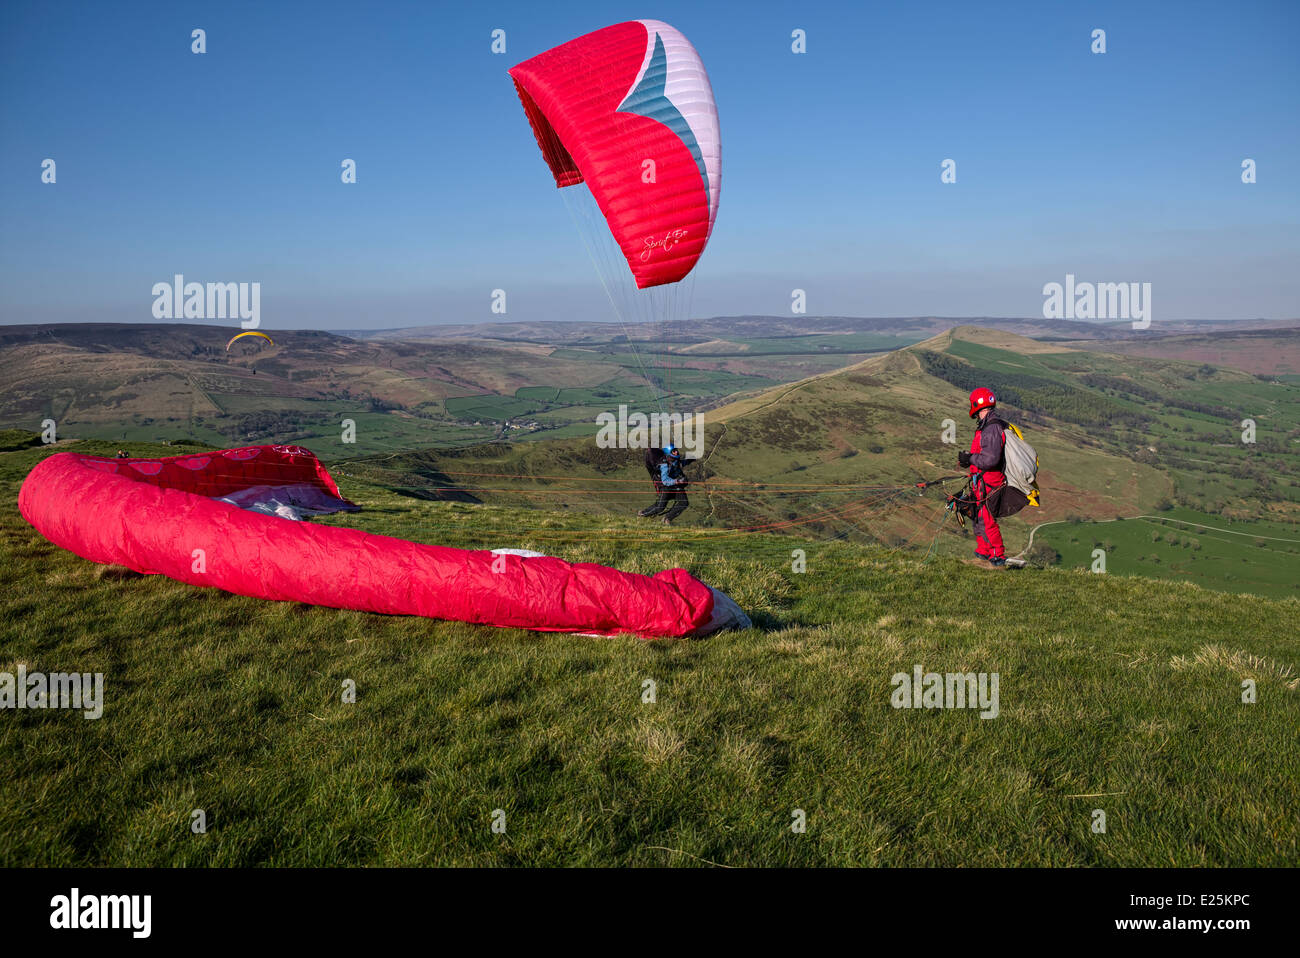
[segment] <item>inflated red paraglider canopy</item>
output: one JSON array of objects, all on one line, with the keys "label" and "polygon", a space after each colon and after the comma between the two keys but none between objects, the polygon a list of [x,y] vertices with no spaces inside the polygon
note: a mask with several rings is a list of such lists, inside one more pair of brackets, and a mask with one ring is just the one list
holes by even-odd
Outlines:
[{"label": "inflated red paraglider canopy", "polygon": [[510,71],[534,134],[559,188],[586,182],[641,288],[676,282],[692,270],[707,242],[719,209],[721,162],[718,117],[708,76],[697,52],[680,32],[660,21],[646,20],[617,24],[570,41],[517,65]]}]

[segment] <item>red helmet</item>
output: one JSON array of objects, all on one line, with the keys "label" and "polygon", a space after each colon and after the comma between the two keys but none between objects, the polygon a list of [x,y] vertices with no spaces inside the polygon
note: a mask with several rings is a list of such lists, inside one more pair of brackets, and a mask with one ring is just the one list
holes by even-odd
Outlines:
[{"label": "red helmet", "polygon": [[991,390],[981,387],[974,390],[970,395],[970,403],[969,416],[974,419],[981,408],[991,408],[996,406],[996,399],[994,394]]}]

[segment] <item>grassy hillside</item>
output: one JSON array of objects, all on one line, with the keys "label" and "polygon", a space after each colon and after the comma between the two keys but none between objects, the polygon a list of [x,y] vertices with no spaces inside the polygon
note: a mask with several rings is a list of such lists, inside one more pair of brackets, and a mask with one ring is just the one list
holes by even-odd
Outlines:
[{"label": "grassy hillside", "polygon": [[1241,522],[1173,507],[1165,512],[1122,520],[1105,520],[1098,522],[1065,522],[1044,526],[1037,531],[1035,541],[1059,551],[1062,567],[1091,570],[1098,548],[1105,553],[1106,573],[1191,581],[1207,587],[1274,597],[1300,596],[1300,536],[1295,524],[1253,521]]},{"label": "grassy hillside", "polygon": [[[1004,414],[1024,427],[1041,458],[1042,505],[1002,523],[1011,554],[1028,550],[1032,529],[1040,526],[1031,559],[1072,568],[1091,568],[1093,543],[1110,542],[1111,573],[1188,577],[1211,588],[1285,596],[1300,579],[1300,557],[1276,539],[1300,539],[1296,520],[1300,470],[1300,390],[1230,370],[1089,352],[1021,339],[1007,332],[962,327],[915,346],[793,383],[755,392],[708,412],[701,461],[691,466],[693,507],[681,521],[716,534],[761,530],[868,541],[955,556],[968,556],[973,547],[970,530],[942,520],[942,494],[902,495],[887,490],[956,472],[955,453],[970,441],[965,397],[975,383],[988,383],[1001,395]],[[646,481],[636,452],[596,449],[590,427],[563,441],[357,458],[339,466],[349,474],[420,497],[465,496],[493,504],[627,516],[649,501]],[[1116,518],[1160,514],[1176,506],[1187,519],[1207,526],[1200,550],[1188,556],[1137,549],[1124,530],[1124,548],[1116,554]],[[1238,408],[1256,410],[1256,443],[1239,443]],[[1215,531],[1235,523],[1235,533]]]},{"label": "grassy hillside", "polygon": [[[11,332],[0,339],[0,359],[24,374],[0,398],[30,394],[47,405],[27,410],[25,421],[53,415],[63,436],[94,435],[119,442],[186,438],[220,445],[261,441],[301,441],[354,476],[422,500],[442,498],[626,516],[648,503],[647,483],[636,452],[595,448],[595,418],[623,404],[643,410],[705,411],[708,422],[686,524],[715,532],[778,531],[874,542],[955,556],[971,553],[970,531],[941,521],[941,495],[902,496],[898,488],[955,472],[955,454],[970,441],[964,397],[975,384],[993,386],[1008,417],[1025,427],[1040,455],[1043,504],[1003,524],[1012,554],[1027,549],[1033,527],[1042,525],[1035,559],[1085,567],[1091,564],[1089,543],[1121,533],[1126,541],[1115,573],[1190,576],[1211,587],[1279,595],[1300,579],[1298,558],[1258,537],[1242,547],[1213,531],[1225,522],[1279,524],[1278,539],[1299,538],[1300,387],[1221,367],[1082,350],[1022,337],[1009,330],[961,326],[907,348],[862,359],[858,351],[903,341],[932,321],[906,321],[865,330],[818,319],[796,336],[787,323],[703,321],[695,333],[632,346],[579,324],[555,328],[562,348],[521,339],[473,344],[445,337],[424,342],[378,338],[359,343],[327,334],[285,333],[273,348],[237,345],[239,356],[214,356],[201,327],[64,328],[57,333]],[[1185,562],[1160,550],[1138,551],[1127,530],[1098,529],[1064,540],[1060,523],[1152,515],[1175,506],[1193,513],[1215,535]],[[113,386],[113,371],[132,363],[163,363],[169,376],[184,374],[191,410],[211,407],[216,413],[141,417],[141,411],[169,408],[146,375]],[[344,419],[355,424],[355,443],[344,442]],[[1241,441],[1246,420],[1254,423],[1254,443]],[[82,415],[107,417],[87,431]],[[516,338],[545,330],[509,327]]]},{"label": "grassy hillside", "polygon": [[[144,441],[196,440],[217,445],[261,441],[300,441],[351,453],[459,446],[508,438],[537,439],[586,434],[598,414],[621,405],[686,411],[713,406],[734,393],[758,390],[858,361],[871,351],[914,342],[918,337],[842,333],[728,342],[694,356],[686,343],[593,340],[557,323],[551,343],[523,338],[529,330],[507,327],[517,338],[355,339],[318,331],[274,331],[274,344],[259,338],[224,348],[233,328],[192,324],[73,324],[8,327],[0,333],[0,427],[39,429],[43,420],[54,419],[62,437]],[[343,451],[343,421],[356,422],[356,442]]]},{"label": "grassy hillside", "polygon": [[[1117,534],[1117,529],[1075,530],[1070,541],[1062,541],[1061,524],[1165,512],[1177,504],[1180,516],[1204,526],[1202,550],[1193,558],[1164,557],[1126,547],[1112,573],[1190,576],[1206,586],[1289,595],[1300,578],[1300,557],[1281,539],[1300,540],[1300,389],[1218,367],[1093,353],[1022,340],[1006,332],[961,327],[911,348],[789,386],[782,386],[713,412],[719,434],[708,464],[720,474],[776,479],[781,473],[807,481],[849,484],[873,475],[901,482],[941,472],[969,439],[970,426],[964,414],[966,392],[984,384],[997,391],[1005,416],[1022,425],[1040,455],[1043,504],[1003,524],[1013,551],[1026,547],[1032,526],[1044,525],[1038,541],[1068,566],[1090,567],[1092,542]],[[890,531],[888,516],[876,517],[880,541],[894,541],[922,520],[920,506],[900,517]],[[939,432],[945,417],[959,422],[957,447],[944,444]],[[938,542],[955,553],[965,541],[957,529],[945,529]],[[1254,443],[1241,442],[1242,419],[1255,420]]]},{"label": "grassy hillside", "polygon": [[36,429],[44,419],[54,419],[63,437],[140,440],[196,440],[221,444],[272,440],[340,443],[344,419],[356,422],[359,448],[373,450],[486,441],[499,437],[507,424],[494,416],[468,415],[447,405],[468,397],[511,397],[519,389],[544,383],[587,389],[609,383],[625,392],[649,389],[644,380],[629,377],[621,365],[590,356],[578,360],[553,356],[550,348],[533,344],[363,343],[319,331],[274,331],[274,345],[258,339],[225,347],[231,328],[182,324],[128,326],[87,324],[74,326],[16,327],[0,336],[0,425]]},{"label": "grassy hillside", "polygon": [[[1279,517],[1300,517],[1300,386],[1264,381],[1242,372],[1208,365],[1078,352],[1038,355],[993,348],[971,339],[983,338],[973,331],[968,338],[956,338],[943,357],[923,352],[929,372],[962,389],[977,383],[988,384],[1010,410],[1032,425],[1040,423],[1082,427],[1087,444],[1157,467],[1172,480],[1173,499],[1186,506],[1238,518],[1250,517],[1271,506]],[[1255,423],[1254,442],[1243,442],[1243,420]]]},{"label": "grassy hillside", "polygon": [[[959,563],[853,544],[654,526],[590,514],[413,500],[343,476],[341,487],[367,511],[326,521],[461,547],[515,545],[646,572],[680,564],[733,594],[755,617],[756,628],[707,640],[655,642],[538,634],[257,601],[97,567],[45,543],[16,513],[18,483],[49,449],[20,448],[0,453],[1,669],[102,671],[107,678],[104,717],[90,722],[70,713],[19,711],[1,713],[0,865],[1002,865],[1290,865],[1299,853],[1300,756],[1290,747],[1300,723],[1295,622],[1300,603],[1225,595],[1182,584],[1053,570],[990,573]],[[889,706],[893,674],[923,670],[999,673],[1000,713],[987,721],[971,710],[897,710]],[[1242,679],[1258,682],[1258,704],[1240,703]],[[190,832],[192,809],[208,814],[208,834]],[[792,572],[790,549],[807,549],[807,572]],[[339,701],[344,679],[357,682],[357,704]],[[1090,831],[1095,808],[1107,813],[1106,834]],[[794,809],[806,812],[807,832],[790,831]],[[494,809],[506,812],[505,834],[490,830]],[[656,682],[656,703],[642,704],[644,680]],[[140,445],[138,456],[176,451]]]},{"label": "grassy hillside", "polygon": [[[927,374],[917,354],[907,350],[759,393],[709,412],[700,460],[689,469],[696,481],[689,524],[715,530],[776,526],[825,535],[851,535],[893,544],[914,537],[941,516],[936,495],[894,501],[889,509],[878,508],[880,489],[956,473],[955,452],[969,441],[964,391]],[[596,449],[590,429],[585,437],[533,447],[508,445],[397,456],[364,457],[341,466],[349,473],[416,494],[440,486],[470,487],[485,501],[508,505],[557,501],[592,511],[625,512],[646,496],[646,481],[636,452]],[[1153,506],[1172,489],[1160,471],[1104,449],[1078,449],[1087,439],[1084,430],[1066,424],[1034,435],[1044,459],[1044,486],[1053,491],[1032,521],[1062,520],[1080,507],[1136,510]],[[943,420],[958,418],[954,444],[943,441]],[[1010,534],[1027,543],[1029,527],[1016,519],[1009,524]],[[939,544],[968,551],[956,529],[952,543],[945,536]]]}]

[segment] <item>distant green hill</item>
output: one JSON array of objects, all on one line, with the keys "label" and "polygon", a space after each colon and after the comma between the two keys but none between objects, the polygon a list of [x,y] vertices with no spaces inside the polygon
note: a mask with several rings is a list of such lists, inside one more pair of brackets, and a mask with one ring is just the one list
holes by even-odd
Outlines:
[{"label": "distant green hill", "polygon": [[[1248,374],[1201,365],[1087,352],[1029,340],[1004,331],[959,327],[922,343],[802,380],[759,391],[709,411],[701,462],[691,467],[693,508],[680,521],[708,530],[763,530],[813,538],[844,537],[962,556],[972,550],[969,532],[943,520],[942,494],[896,495],[886,490],[956,473],[955,453],[970,442],[965,397],[975,384],[989,384],[1000,394],[1004,414],[1021,425],[1040,455],[1043,504],[1003,523],[1012,554],[1026,548],[1036,525],[1034,561],[1090,569],[1093,558],[1080,537],[1110,542],[1110,573],[1191,577],[1202,584],[1232,591],[1290,596],[1300,578],[1300,558],[1283,539],[1300,539],[1296,523],[1300,468],[1300,388],[1264,382]],[[340,465],[344,471],[417,496],[464,495],[495,504],[628,515],[649,501],[649,490],[636,451],[596,449],[593,422],[581,436],[538,444],[502,444],[397,456],[365,457]],[[1187,519],[1210,527],[1196,553],[1164,556],[1114,541],[1116,526],[1083,531],[1070,523],[1159,513],[1175,505]],[[1261,523],[1257,539],[1213,530],[1248,519]],[[1252,410],[1257,422],[1255,444],[1239,443],[1242,409]],[[952,420],[957,443],[944,442],[945,420]]]},{"label": "distant green hill", "polygon": [[[867,354],[915,342],[920,334],[829,334],[717,341],[715,349],[693,352],[708,337],[633,342],[588,335],[585,324],[502,325],[493,336],[402,338],[379,333],[361,340],[322,331],[272,330],[273,342],[257,339],[225,347],[235,325],[87,323],[0,327],[0,427],[39,429],[47,419],[56,422],[60,437],[132,441],[198,441],[221,445],[265,441],[298,441],[328,448],[342,443],[346,423],[354,423],[356,439],[347,452],[390,452],[514,439],[542,439],[581,435],[599,412],[619,404],[663,405],[682,411],[710,408],[731,396],[857,362]],[[550,341],[527,337],[552,332]]]}]

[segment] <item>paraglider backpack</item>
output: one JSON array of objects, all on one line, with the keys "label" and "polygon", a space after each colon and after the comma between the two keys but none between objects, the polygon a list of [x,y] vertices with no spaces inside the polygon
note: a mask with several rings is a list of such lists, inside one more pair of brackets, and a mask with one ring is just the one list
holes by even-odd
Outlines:
[{"label": "paraglider backpack", "polygon": [[646,450],[644,457],[645,465],[648,473],[652,479],[655,490],[660,491],[662,487],[660,473],[660,465],[664,461],[665,457],[661,450],[651,447]]},{"label": "paraglider backpack", "polygon": [[1003,472],[1006,484],[997,492],[997,500],[993,507],[994,515],[999,518],[1015,515],[1027,505],[1039,507],[1039,490],[1035,479],[1039,468],[1037,453],[1025,440],[1022,433],[1015,425],[1000,420],[1004,428]]}]

